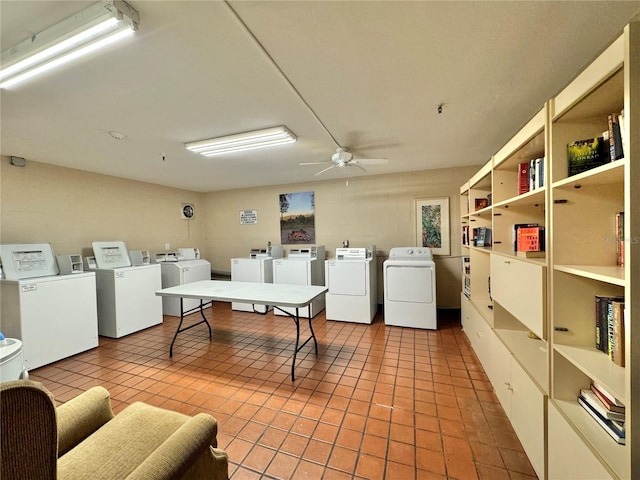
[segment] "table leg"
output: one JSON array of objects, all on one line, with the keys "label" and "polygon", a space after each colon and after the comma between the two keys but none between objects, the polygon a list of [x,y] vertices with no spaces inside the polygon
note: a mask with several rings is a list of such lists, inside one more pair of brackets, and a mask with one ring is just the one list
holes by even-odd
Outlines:
[{"label": "table leg", "polygon": [[[169,353],[171,358],[173,353],[172,353],[174,344],[179,333],[183,332],[201,324],[204,323],[207,325],[209,332],[209,338],[211,342],[212,336],[212,330],[210,325],[204,314],[204,306],[210,303],[213,309],[213,302],[204,302],[200,298],[200,306],[189,310],[186,313],[184,310],[183,303],[183,299],[181,296],[180,301],[180,309],[181,313],[180,317],[180,321],[172,340]],[[190,313],[199,308],[202,319],[198,322],[187,327],[181,329],[184,319],[185,315]]]},{"label": "table leg", "polygon": [[311,336],[301,345],[299,344],[300,340],[300,323],[299,308],[295,308],[295,315],[287,311],[276,306],[273,307],[285,313],[293,319],[296,326],[296,337],[291,372],[292,381],[295,381],[295,366],[296,362],[297,354],[310,340],[313,340],[315,347],[315,353],[318,354],[318,346],[316,337],[312,327],[312,319],[313,318],[309,317],[309,325]]}]

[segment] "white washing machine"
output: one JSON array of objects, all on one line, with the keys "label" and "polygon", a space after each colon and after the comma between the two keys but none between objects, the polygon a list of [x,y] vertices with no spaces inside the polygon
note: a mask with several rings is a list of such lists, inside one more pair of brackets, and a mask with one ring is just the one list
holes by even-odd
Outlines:
[{"label": "white washing machine", "polygon": [[[200,258],[199,250],[195,249],[180,249],[174,260],[169,256],[160,261],[162,284],[162,289],[198,281],[211,279],[211,265],[209,261]],[[162,309],[164,315],[176,316],[180,317],[182,312],[181,308],[180,299],[175,297],[162,297]],[[199,308],[201,300],[195,299],[184,298],[182,307],[185,312],[194,309]]]},{"label": "white washing machine", "polygon": [[436,288],[436,269],[430,248],[418,247],[396,247],[391,249],[388,259],[383,263],[384,289],[384,324],[424,329],[437,329]]},{"label": "white washing machine", "polygon": [[[249,257],[235,258],[231,259],[231,280],[235,281],[259,283],[273,283],[273,260],[279,258],[283,258],[283,250],[282,246],[273,246],[269,245],[266,249],[251,249]],[[260,305],[255,305],[255,310],[253,305],[246,303],[232,302],[232,310],[261,313],[262,314],[272,310],[272,306]]]},{"label": "white washing machine", "polygon": [[28,379],[29,375],[24,364],[24,357],[22,349],[22,343],[19,339],[6,338],[0,332],[0,382],[24,379]]},{"label": "white washing machine", "polygon": [[377,311],[377,280],[375,246],[368,246],[360,248],[336,248],[336,257],[325,261],[325,278],[328,291],[325,295],[326,301],[326,320],[332,320],[371,324]]},{"label": "white washing machine", "polygon": [[95,265],[95,269],[98,307],[98,329],[99,335],[114,338],[119,338],[155,325],[162,323],[162,299],[154,294],[162,288],[161,269],[160,264],[132,265],[124,242],[116,241],[114,242],[92,242],[95,257],[89,260],[88,265]]},{"label": "white washing machine", "polygon": [[[275,259],[273,262],[273,283],[280,284],[325,286],[325,273],[324,269],[325,255],[325,246],[310,246],[312,247],[291,249],[288,254],[288,258]],[[324,296],[320,296],[313,301],[309,306],[299,310],[299,317],[312,318],[314,317],[325,308],[325,300]],[[295,308],[287,307],[281,307],[273,311],[277,315],[287,315],[287,311],[290,315],[295,315]]]},{"label": "white washing machine", "polygon": [[96,275],[92,272],[81,272],[60,276],[51,244],[13,244],[0,246],[0,254],[4,279],[0,281],[0,330],[8,337],[21,340],[25,367],[30,370],[52,363],[98,346],[98,329],[96,295]]}]

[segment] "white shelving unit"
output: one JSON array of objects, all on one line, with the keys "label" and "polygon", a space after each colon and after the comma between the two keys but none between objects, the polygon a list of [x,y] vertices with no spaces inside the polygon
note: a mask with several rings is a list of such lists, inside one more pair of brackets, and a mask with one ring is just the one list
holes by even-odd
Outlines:
[{"label": "white shelving unit", "polygon": [[[633,406],[640,392],[640,348],[632,319],[636,314],[640,288],[631,281],[639,274],[640,216],[636,211],[640,202],[640,71],[640,22],[634,22],[557,96],[553,98],[460,189],[462,226],[492,228],[492,246],[463,245],[463,255],[470,255],[470,296],[462,295],[462,325],[540,479],[640,479],[640,409]],[[624,111],[625,121],[623,134],[627,140],[624,158],[569,177],[567,143],[600,136],[608,129],[608,114]],[[625,367],[619,366],[595,346],[595,295],[625,297]],[[626,404],[625,445],[618,443],[576,402],[582,388],[587,388],[595,381]],[[545,227],[546,252],[538,258],[525,258],[514,253],[513,224],[530,223]],[[518,164],[543,157],[545,185],[525,193],[518,194]],[[617,265],[615,214],[625,211],[625,266]],[[491,195],[491,205],[475,210],[476,200]]]}]

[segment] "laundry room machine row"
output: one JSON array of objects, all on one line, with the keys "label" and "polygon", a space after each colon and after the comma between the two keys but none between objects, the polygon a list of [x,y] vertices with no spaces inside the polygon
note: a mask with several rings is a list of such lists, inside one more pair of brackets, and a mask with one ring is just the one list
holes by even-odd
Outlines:
[{"label": "laundry room machine row", "polygon": [[437,329],[436,288],[436,269],[431,250],[425,247],[395,247],[390,250],[388,259],[383,263],[384,297],[384,323],[389,325],[425,329]]},{"label": "laundry room machine row", "polygon": [[[179,252],[156,254],[155,261],[160,264],[161,270],[162,288],[168,288],[198,281],[211,279],[211,265],[209,261],[200,258],[200,251],[196,248],[181,248],[177,250]],[[181,299],[174,297],[168,297],[162,296],[162,310],[164,315],[175,316],[180,316],[185,312],[198,308],[200,305],[200,300],[187,298],[182,299],[182,307],[181,304]]]},{"label": "laundry room machine row", "polygon": [[92,242],[94,257],[87,258],[87,264],[96,276],[98,308],[98,329],[101,336],[118,338],[162,323],[162,300],[154,293],[162,288],[160,265],[154,263],[138,265],[132,265],[131,258],[124,242],[120,241]]},{"label": "laundry room machine row", "polygon": [[[290,249],[286,258],[273,259],[273,283],[280,284],[325,286],[325,271],[324,267],[325,257],[325,247],[320,245],[301,248],[296,248]],[[322,294],[314,300],[309,306],[298,310],[299,317],[312,318],[325,309],[325,298]],[[287,307],[280,307],[273,310],[276,315],[296,315],[295,308]]]},{"label": "laundry room machine row", "polygon": [[0,330],[8,338],[21,340],[24,365],[28,371],[71,356],[98,346],[98,323],[95,273],[78,270],[70,274],[60,274],[52,246],[48,244],[9,244],[0,246],[0,258],[2,265],[0,272]]},{"label": "laundry room machine row", "polygon": [[[282,246],[276,246],[268,245],[267,248],[263,248],[251,249],[248,257],[231,258],[231,280],[235,281],[257,283],[273,283],[273,260],[284,257],[284,251]],[[273,306],[261,305],[253,305],[248,303],[232,302],[231,305],[232,310],[259,313],[264,314],[273,309]]]},{"label": "laundry room machine row", "polygon": [[325,261],[325,279],[328,290],[325,295],[326,303],[326,319],[330,320],[371,324],[377,312],[377,279],[376,246],[371,245],[364,247],[353,248],[345,247],[336,249],[336,256]]}]

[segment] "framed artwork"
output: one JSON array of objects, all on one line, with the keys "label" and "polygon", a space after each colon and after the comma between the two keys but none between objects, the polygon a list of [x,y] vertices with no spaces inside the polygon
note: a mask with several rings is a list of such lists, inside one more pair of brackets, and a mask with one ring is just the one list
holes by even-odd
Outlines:
[{"label": "framed artwork", "polygon": [[280,218],[280,237],[282,245],[301,244],[315,244],[315,203],[314,192],[297,192],[295,193],[279,194]]},{"label": "framed artwork", "polygon": [[450,236],[449,213],[449,197],[425,199],[416,199],[416,240],[417,246],[429,247],[434,255],[450,255]]}]

